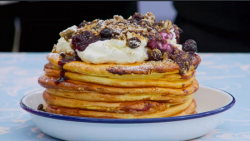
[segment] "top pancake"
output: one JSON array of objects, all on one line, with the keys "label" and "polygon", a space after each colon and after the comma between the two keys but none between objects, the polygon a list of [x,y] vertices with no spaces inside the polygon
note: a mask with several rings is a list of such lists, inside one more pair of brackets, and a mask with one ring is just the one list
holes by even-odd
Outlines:
[{"label": "top pancake", "polygon": [[[91,75],[100,76],[108,76],[125,75],[142,75],[142,74],[146,75],[151,74],[149,75],[170,74],[174,74],[179,73],[179,67],[177,64],[170,60],[166,61],[148,61],[141,63],[125,64],[119,65],[121,64],[97,64],[99,65],[87,63],[80,61],[74,61],[66,63],[63,67],[64,70],[78,73]],[[58,62],[61,58],[59,54],[57,53],[51,53],[47,55],[47,57],[48,61],[53,64],[53,65],[58,66]],[[191,70],[194,70],[199,63],[200,63],[200,59],[199,55],[196,54],[192,62]]]}]

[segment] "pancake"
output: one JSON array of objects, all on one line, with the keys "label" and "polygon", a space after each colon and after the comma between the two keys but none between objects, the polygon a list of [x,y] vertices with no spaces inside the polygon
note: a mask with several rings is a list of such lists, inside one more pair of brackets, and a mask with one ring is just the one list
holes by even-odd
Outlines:
[{"label": "pancake", "polygon": [[186,109],[183,111],[177,114],[173,115],[172,116],[172,117],[177,116],[181,116],[193,114],[198,113],[195,111],[197,106],[196,103],[196,102],[197,101],[193,100],[192,104]]},{"label": "pancake", "polygon": [[[131,74],[129,77],[125,75],[116,75],[111,77],[105,76],[98,76],[86,75],[78,73],[74,73],[83,76],[97,77],[104,78],[122,79],[129,80],[136,80],[140,79],[147,80],[156,80],[160,79],[163,80],[172,81],[182,79],[188,79],[194,76],[195,72],[195,70],[191,71],[186,71],[188,72],[182,75],[178,74],[179,73],[173,74],[168,74],[150,75],[143,75],[145,74],[139,75],[135,75]],[[50,63],[47,63],[44,67],[44,71],[48,74],[54,75],[52,74],[54,74],[56,70],[62,70],[59,67],[54,65]]]},{"label": "pancake", "polygon": [[[164,102],[142,101],[126,102],[112,102],[114,103],[108,102],[95,102],[79,100],[67,98],[51,95],[45,91],[44,90],[43,97],[44,99],[47,104],[52,105],[63,107],[73,108],[89,110],[97,111],[114,112],[120,113],[143,112],[152,112],[164,110],[171,106],[169,105],[171,104]],[[193,98],[191,97],[191,95],[189,99]]]},{"label": "pancake", "polygon": [[59,89],[46,89],[47,92],[52,95],[61,97],[74,99],[88,101],[110,102],[115,102],[134,101],[148,100],[155,101],[168,102],[172,104],[177,104],[182,103],[188,100],[191,96],[192,95],[182,96],[170,95],[152,94],[154,95],[146,94],[139,94],[141,95],[135,94],[128,94],[120,95],[108,94],[92,92],[87,92],[71,91],[67,91]]},{"label": "pancake", "polygon": [[51,105],[47,105],[46,110],[48,112],[52,113],[65,115],[72,116],[86,117],[99,118],[110,118],[129,119],[150,118],[154,118],[169,117],[175,115],[182,112],[185,114],[184,110],[188,108],[189,106],[193,106],[195,100],[191,99],[190,100],[182,104],[180,104],[176,106],[168,108],[165,110],[153,113],[144,113],[136,114],[130,113],[132,114],[127,113],[123,114],[124,113],[115,113],[105,112],[91,111],[78,109],[72,108],[68,108]]},{"label": "pancake", "polygon": [[90,83],[80,82],[72,80],[67,80],[58,84],[54,82],[59,78],[53,77],[51,77],[44,75],[40,77],[39,76],[38,82],[40,85],[46,88],[56,89],[60,89],[72,91],[92,91],[100,93],[115,94],[152,94],[171,95],[176,95],[181,96],[188,95],[192,94],[197,91],[199,86],[198,81],[194,80],[193,84],[187,87],[181,89],[165,88],[159,87],[133,88],[132,88],[112,87],[94,84]]},{"label": "pancake", "polygon": [[[125,75],[121,75],[115,74],[117,75],[103,76],[97,76],[100,77],[109,78],[118,79],[135,80],[141,79],[146,80],[150,79],[153,80],[159,80],[157,79],[171,81],[178,79],[188,79],[195,75],[195,70],[191,70],[193,71],[187,71],[187,73],[181,75],[178,73],[159,73],[151,75],[143,74],[139,75],[135,74]],[[61,70],[61,68],[52,64],[53,63],[47,63],[44,67],[44,71],[48,74],[52,73],[51,75],[54,73],[49,71],[53,70]],[[96,77],[92,75],[87,75],[81,74],[85,76],[89,76]],[[79,74],[81,73],[77,73],[75,74]]]},{"label": "pancake", "polygon": [[[80,61],[72,61],[67,63],[63,65],[63,69],[67,71],[83,74],[93,75],[98,76],[106,76],[111,77],[109,76],[114,76],[117,74],[126,76],[132,74],[137,75],[148,74],[153,75],[172,74],[179,73],[179,66],[171,60],[166,60],[168,61],[149,61],[141,63],[125,64],[120,65],[118,64],[100,64],[96,65],[96,64],[87,63]],[[62,59],[58,53],[49,53],[47,56],[48,61],[54,65],[59,67],[57,62],[61,59]],[[200,62],[200,57],[197,55],[195,55],[190,70],[194,70],[196,67]]]},{"label": "pancake", "polygon": [[[191,78],[187,79],[177,79],[170,81],[159,79],[161,80],[150,80],[146,79],[142,80],[143,79],[138,80],[124,79],[116,79],[101,77],[92,76],[75,73],[69,72],[65,72],[65,77],[69,78],[68,79],[77,81],[82,82],[86,82],[108,86],[119,87],[158,87],[177,88],[182,88],[188,86],[192,84],[195,78],[193,75]],[[46,76],[47,75],[53,77],[60,77],[60,70],[49,69],[45,69]],[[189,74],[193,74],[191,71]]]}]

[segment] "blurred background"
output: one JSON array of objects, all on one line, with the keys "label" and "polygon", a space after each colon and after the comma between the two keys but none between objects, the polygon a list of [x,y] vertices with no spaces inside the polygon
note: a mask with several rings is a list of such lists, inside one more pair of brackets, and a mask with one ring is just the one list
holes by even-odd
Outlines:
[{"label": "blurred background", "polygon": [[91,21],[97,18],[102,19],[112,18],[115,14],[122,15],[125,19],[137,12],[144,14],[147,12],[151,12],[156,16],[156,20],[171,20],[176,24],[184,31],[181,35],[180,42],[182,44],[188,39],[193,39],[197,42],[198,48],[198,52],[250,52],[250,20],[249,16],[250,10],[250,2],[181,2],[159,1],[119,2],[111,1],[113,2],[30,2],[0,1],[0,52],[49,52],[56,43],[59,38],[59,32],[73,25],[78,25],[84,20]]}]

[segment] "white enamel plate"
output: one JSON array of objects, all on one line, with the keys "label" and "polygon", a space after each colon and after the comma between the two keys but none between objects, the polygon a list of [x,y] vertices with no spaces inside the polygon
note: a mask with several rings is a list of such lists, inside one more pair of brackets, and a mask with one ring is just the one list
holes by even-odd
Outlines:
[{"label": "white enamel plate", "polygon": [[144,140],[142,141],[151,140],[149,141],[158,140],[186,140],[196,138],[205,135],[215,128],[220,123],[223,112],[231,108],[235,103],[235,98],[230,94],[224,91],[213,88],[202,86],[199,89],[194,95],[197,105],[197,114],[182,116],[161,118],[141,119],[113,119],[95,118],[79,117],[59,115],[36,110],[39,104],[45,104],[42,95],[43,90],[37,91],[29,94],[23,97],[20,104],[23,109],[30,113],[31,117],[37,126],[39,128],[45,133],[51,136],[59,139],[66,140],[108,141],[115,140],[113,141],[130,140]]}]

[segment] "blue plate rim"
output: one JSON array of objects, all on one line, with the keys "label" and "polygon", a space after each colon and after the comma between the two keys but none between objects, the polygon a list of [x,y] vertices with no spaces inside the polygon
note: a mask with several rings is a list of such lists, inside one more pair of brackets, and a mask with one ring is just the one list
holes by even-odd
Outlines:
[{"label": "blue plate rim", "polygon": [[231,94],[227,92],[226,91],[211,87],[205,86],[201,86],[204,87],[205,87],[221,91],[226,93],[232,97],[232,101],[228,104],[220,108],[213,110],[201,113],[194,114],[190,115],[180,116],[172,117],[158,118],[138,119],[114,119],[98,118],[80,117],[72,116],[68,116],[50,113],[37,110],[29,107],[23,103],[23,100],[28,94],[23,97],[20,102],[20,106],[26,111],[32,114],[48,118],[70,121],[81,122],[101,123],[105,123],[122,124],[126,124],[131,123],[129,124],[144,123],[150,123],[165,122],[169,122],[186,120],[200,118],[217,114],[221,113],[229,109],[234,105],[236,101],[232,94]]}]

